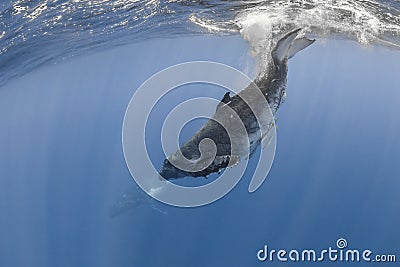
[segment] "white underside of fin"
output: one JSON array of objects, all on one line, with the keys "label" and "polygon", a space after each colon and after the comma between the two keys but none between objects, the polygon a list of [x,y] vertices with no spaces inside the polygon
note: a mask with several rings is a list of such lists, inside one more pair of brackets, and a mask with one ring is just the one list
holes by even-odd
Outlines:
[{"label": "white underside of fin", "polygon": [[294,40],[290,48],[288,53],[288,57],[289,59],[291,58],[297,53],[302,50],[306,48],[315,42],[315,40],[311,40],[305,37],[302,38]]},{"label": "white underside of fin", "polygon": [[292,43],[297,36],[298,32],[299,31],[295,31],[290,34],[286,36],[278,42],[277,46],[273,53],[274,58],[280,62],[284,60],[284,59],[288,57],[288,53],[290,49]]},{"label": "white underside of fin", "polygon": [[273,50],[272,55],[274,59],[275,63],[283,62],[285,60],[289,58],[291,58],[298,52],[304,49],[309,46],[315,42],[315,40],[311,40],[305,37],[299,38],[298,37],[299,33],[302,29],[297,29],[288,34],[278,41],[278,42],[275,49]]}]

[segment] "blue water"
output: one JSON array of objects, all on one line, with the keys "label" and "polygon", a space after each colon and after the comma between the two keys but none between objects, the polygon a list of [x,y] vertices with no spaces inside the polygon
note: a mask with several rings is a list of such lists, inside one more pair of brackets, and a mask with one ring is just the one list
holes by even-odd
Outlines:
[{"label": "blue water", "polygon": [[377,44],[400,49],[400,4],[398,0],[383,0],[379,1],[353,0],[300,0],[278,1],[274,0],[228,1],[208,0],[204,1],[162,0],[121,0],[117,1],[105,0],[81,0],[77,1],[61,0],[18,0],[14,1],[3,1],[0,5],[0,86],[12,78],[20,76],[43,65],[59,63],[72,56],[81,55],[103,50],[113,47],[154,38],[174,38],[193,35],[235,35],[240,32],[246,36],[254,20],[265,23],[264,28],[270,28],[269,33],[260,35],[273,39],[289,28],[301,27],[311,35],[320,38],[331,38],[352,39],[364,44]]},{"label": "blue water", "polygon": [[[197,32],[184,27],[176,38],[136,38],[134,30],[130,40],[117,38],[117,33],[103,36],[104,44],[101,48],[89,44],[84,48],[77,48],[82,40],[66,44],[56,38],[53,44],[41,39],[14,43],[14,52],[0,55],[3,85],[0,89],[0,229],[0,266],[290,266],[299,263],[259,263],[255,254],[266,244],[274,248],[322,249],[335,245],[337,238],[345,237],[352,248],[370,249],[378,253],[400,255],[400,205],[398,160],[400,156],[399,88],[400,52],[381,44],[377,46],[361,46],[348,32],[338,39],[320,38],[314,45],[290,60],[287,97],[278,114],[278,144],[275,161],[267,180],[254,195],[247,192],[250,177],[244,177],[235,189],[224,198],[208,206],[190,209],[170,207],[148,198],[135,185],[126,167],[122,151],[121,132],[123,117],[130,98],[140,84],[156,72],[174,64],[192,60],[210,60],[225,63],[254,76],[256,61],[249,53],[249,43],[236,33],[230,32],[228,36],[203,35],[202,30],[192,26]],[[110,210],[125,191],[137,196],[137,203],[117,216],[110,216]],[[314,265],[341,266],[345,263],[324,262]],[[222,93],[209,90],[205,93],[220,99]],[[34,61],[44,55],[50,58],[37,65]],[[31,51],[33,43],[40,48],[27,55],[22,51]],[[2,12],[7,11],[8,3],[3,3]],[[188,32],[202,34],[185,37]],[[54,35],[65,35],[54,29]],[[384,1],[395,6],[397,1]],[[397,266],[397,262],[382,265]],[[165,32],[173,37],[175,31]],[[3,48],[5,39],[0,39]],[[379,43],[375,38],[370,43]]]}]

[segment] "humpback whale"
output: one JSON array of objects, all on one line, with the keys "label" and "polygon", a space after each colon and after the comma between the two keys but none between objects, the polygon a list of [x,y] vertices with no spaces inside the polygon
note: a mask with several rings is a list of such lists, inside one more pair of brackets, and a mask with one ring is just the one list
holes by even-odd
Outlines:
[{"label": "humpback whale", "polygon": [[[266,71],[259,74],[250,85],[232,97],[228,91],[217,106],[214,115],[185,143],[174,153],[166,158],[159,174],[165,179],[175,179],[189,176],[194,177],[206,177],[213,173],[217,173],[226,168],[236,165],[240,160],[251,157],[256,149],[264,140],[268,132],[261,132],[262,124],[267,127],[275,124],[275,116],[281,104],[284,100],[287,80],[288,66],[288,60],[298,52],[316,42],[306,37],[299,37],[301,29],[296,29],[283,36],[272,50],[270,54],[272,61],[268,66]],[[236,113],[245,129],[245,134],[231,133],[222,125],[231,123],[233,116],[232,112]],[[206,148],[201,150],[203,140],[212,140],[214,146],[208,146],[210,151]],[[266,113],[272,114],[268,116],[260,116],[268,119],[258,121],[259,116]],[[251,104],[243,99],[250,100]]]}]

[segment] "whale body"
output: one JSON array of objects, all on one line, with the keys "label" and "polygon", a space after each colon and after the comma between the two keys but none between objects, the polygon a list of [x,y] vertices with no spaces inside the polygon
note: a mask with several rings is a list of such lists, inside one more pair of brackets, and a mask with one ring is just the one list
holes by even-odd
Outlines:
[{"label": "whale body", "polygon": [[[175,152],[165,159],[160,174],[165,179],[175,179],[189,176],[194,177],[206,177],[213,173],[218,173],[224,169],[236,165],[240,160],[251,157],[255,150],[263,141],[268,132],[261,129],[270,129],[275,122],[274,118],[285,96],[288,68],[288,60],[298,52],[313,44],[316,40],[311,40],[305,37],[297,37],[302,29],[297,29],[288,33],[281,38],[271,52],[272,63],[268,67],[267,71],[259,74],[250,85],[236,95],[232,96],[227,92],[216,108],[215,114],[186,142]],[[203,140],[210,140],[215,144],[201,149]],[[244,132],[226,129],[226,125],[231,129],[239,128],[240,122],[246,128]],[[240,118],[239,122],[232,118]],[[257,118],[263,118],[260,122]]]}]

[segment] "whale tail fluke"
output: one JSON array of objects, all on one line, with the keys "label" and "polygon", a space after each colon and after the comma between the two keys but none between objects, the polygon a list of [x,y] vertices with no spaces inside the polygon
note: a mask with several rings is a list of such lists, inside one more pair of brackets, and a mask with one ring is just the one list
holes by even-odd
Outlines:
[{"label": "whale tail fluke", "polygon": [[288,56],[289,60],[291,58],[297,53],[301,51],[311,45],[315,42],[315,39],[312,39],[312,40],[305,37],[301,38],[294,40],[291,46],[289,51]]},{"label": "whale tail fluke", "polygon": [[277,66],[284,61],[291,58],[298,52],[306,48],[315,42],[315,40],[311,40],[305,37],[300,38],[296,39],[301,29],[297,29],[289,33],[279,40],[275,48],[272,52],[272,56],[274,61]]}]

